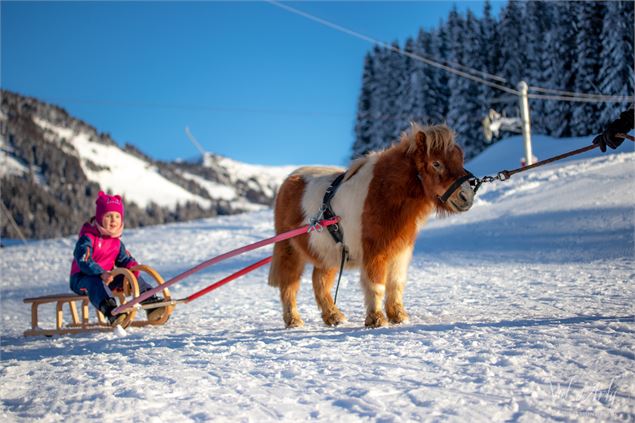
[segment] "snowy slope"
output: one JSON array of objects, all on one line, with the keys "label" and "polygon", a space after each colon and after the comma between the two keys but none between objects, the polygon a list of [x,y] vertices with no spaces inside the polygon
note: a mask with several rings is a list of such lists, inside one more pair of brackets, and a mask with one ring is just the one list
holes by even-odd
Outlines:
[{"label": "snowy slope", "polygon": [[[41,127],[66,140],[74,147],[80,158],[82,169],[89,180],[98,183],[102,189],[121,194],[143,208],[152,203],[172,209],[178,204],[189,202],[196,203],[205,209],[211,206],[210,200],[191,193],[159,173],[158,169],[152,164],[113,145],[109,145],[92,140],[88,132],[78,131],[54,124],[41,118],[34,117],[34,122]],[[251,183],[254,190],[263,192],[267,197],[272,198],[276,189],[284,178],[292,169],[291,167],[259,166],[237,162],[227,158],[220,158],[218,163],[228,174],[230,182],[234,184],[241,182]],[[187,172],[179,172],[184,178],[195,182],[209,193],[211,198],[234,202],[238,208],[249,209],[263,209],[261,205],[251,204],[237,193],[234,186],[217,183]],[[158,191],[155,187],[162,187]]]},{"label": "snowy slope", "polygon": [[[635,385],[633,345],[634,315],[635,152],[630,151],[556,164],[483,187],[472,210],[462,215],[431,220],[418,238],[404,300],[412,318],[409,324],[372,330],[363,328],[364,310],[356,272],[346,272],[337,301],[350,321],[338,328],[324,328],[312,296],[309,271],[305,273],[298,304],[307,326],[297,330],[284,330],[277,292],[266,285],[266,269],[259,270],[185,306],[179,306],[166,326],[147,329],[130,329],[123,339],[111,333],[48,338],[22,338],[29,321],[29,308],[21,302],[23,297],[66,291],[72,237],[1,249],[2,306],[0,412],[3,421],[254,421],[535,421],[539,420],[628,421],[635,419]],[[272,212],[267,210],[240,215],[127,231],[124,242],[139,260],[155,267],[166,279],[218,254],[272,235]],[[270,252],[266,249],[223,263],[173,286],[173,296],[182,298]],[[467,167],[480,175],[516,167],[522,149],[512,142],[498,144]],[[548,156],[536,148],[539,159]]]},{"label": "snowy slope", "polygon": [[[154,202],[160,206],[173,208],[178,202],[182,204],[189,201],[198,203],[203,207],[209,207],[210,201],[194,195],[160,175],[157,170],[144,161],[128,153],[113,145],[107,145],[89,140],[89,134],[82,132],[76,133],[72,130],[51,123],[37,117],[33,120],[40,126],[49,130],[64,138],[75,147],[81,159],[82,169],[89,180],[98,183],[103,189],[120,194],[127,198],[131,199],[141,207],[146,207],[150,202]],[[92,168],[87,162],[99,165],[98,169]],[[156,189],[159,185],[161,187],[160,194]]]}]

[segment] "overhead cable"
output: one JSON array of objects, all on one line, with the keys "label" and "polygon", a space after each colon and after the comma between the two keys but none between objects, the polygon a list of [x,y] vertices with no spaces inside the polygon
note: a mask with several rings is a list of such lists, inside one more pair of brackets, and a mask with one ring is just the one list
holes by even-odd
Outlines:
[{"label": "overhead cable", "polygon": [[632,102],[635,98],[632,96],[606,96],[601,98],[585,97],[577,97],[554,95],[528,94],[527,97],[531,99],[553,100],[575,102],[615,102],[619,103],[628,102]]},{"label": "overhead cable", "polygon": [[341,32],[385,48],[400,54],[422,62],[434,67],[438,68],[457,75],[508,93],[519,95],[519,91],[475,76],[438,62],[413,53],[403,51],[398,48],[381,41],[331,22],[294,8],[285,4],[280,3],[275,0],[264,0],[269,3],[280,8],[308,19]]},{"label": "overhead cable", "polygon": [[[454,67],[448,66],[431,59],[418,54],[407,52],[386,43],[337,24],[331,22],[274,0],[263,0],[269,3],[280,8],[346,34],[368,42],[372,44],[380,46],[392,51],[454,74],[508,93],[516,95],[520,95],[519,91],[484,79],[456,69],[456,67],[461,67],[467,69],[471,72],[478,73],[488,77],[506,81],[504,78],[473,69],[466,66],[454,63]],[[591,94],[562,91],[533,86],[528,87],[536,91],[549,92],[562,95],[529,94],[528,98],[548,100],[556,100],[576,102],[622,102],[633,101],[633,96],[616,96],[597,94]]]},{"label": "overhead cable", "polygon": [[[586,98],[602,100],[609,101],[632,101],[633,96],[619,96],[600,94],[595,94],[575,92],[553,89],[545,88],[534,86],[529,86],[528,89],[534,91],[557,95],[563,97]],[[534,94],[530,94],[530,98],[531,96]]]}]

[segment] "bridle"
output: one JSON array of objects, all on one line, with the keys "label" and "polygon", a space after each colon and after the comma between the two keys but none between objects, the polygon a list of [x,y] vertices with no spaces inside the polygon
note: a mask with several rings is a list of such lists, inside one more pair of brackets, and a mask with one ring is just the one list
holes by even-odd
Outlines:
[{"label": "bridle", "polygon": [[437,197],[442,203],[446,203],[450,197],[463,183],[468,182],[475,194],[483,181],[474,176],[471,172],[466,169],[463,170],[467,173],[466,174],[456,179],[445,192],[443,195]]}]

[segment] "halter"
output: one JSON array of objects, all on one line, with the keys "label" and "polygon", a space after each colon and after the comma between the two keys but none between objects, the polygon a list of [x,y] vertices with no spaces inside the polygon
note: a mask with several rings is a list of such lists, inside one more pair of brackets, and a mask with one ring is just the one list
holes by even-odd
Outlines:
[{"label": "halter", "polygon": [[463,183],[467,181],[470,185],[475,194],[476,193],[483,181],[475,177],[471,172],[466,169],[463,170],[467,173],[465,175],[455,180],[442,196],[437,197],[442,203],[446,203],[449,198]]}]

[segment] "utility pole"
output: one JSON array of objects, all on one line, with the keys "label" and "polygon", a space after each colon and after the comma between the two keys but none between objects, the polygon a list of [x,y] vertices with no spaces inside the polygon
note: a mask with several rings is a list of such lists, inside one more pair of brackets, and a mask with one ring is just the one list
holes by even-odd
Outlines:
[{"label": "utility pole", "polygon": [[522,124],[522,132],[524,141],[525,157],[525,162],[527,166],[533,164],[533,158],[531,140],[530,115],[528,101],[528,86],[525,81],[521,81],[518,85],[518,89],[520,92],[519,101]]}]

